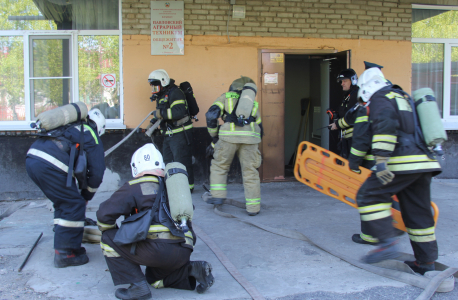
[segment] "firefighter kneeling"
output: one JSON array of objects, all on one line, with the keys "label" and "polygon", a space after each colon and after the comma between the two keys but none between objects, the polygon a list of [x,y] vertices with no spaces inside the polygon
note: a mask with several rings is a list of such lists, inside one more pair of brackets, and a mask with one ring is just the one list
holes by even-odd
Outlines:
[{"label": "firefighter kneeling", "polygon": [[[164,164],[162,156],[153,144],[146,144],[134,153],[131,162],[132,174],[134,179],[126,183],[107,200],[102,203],[97,213],[97,221],[99,228],[103,233],[101,243],[102,250],[115,285],[130,284],[129,288],[120,288],[116,290],[115,295],[118,299],[150,299],[152,295],[150,289],[150,285],[156,288],[170,287],[179,289],[194,290],[198,281],[201,285],[197,286],[197,292],[202,293],[212,286],[214,279],[211,272],[212,268],[208,262],[202,261],[189,261],[196,239],[191,222],[188,218],[186,231],[178,229],[174,222],[168,215],[171,200],[162,192],[165,188],[164,181]],[[153,208],[153,218],[146,239],[135,244],[118,245],[115,238],[118,231],[116,221],[121,215],[128,216],[143,212]],[[185,179],[183,188],[189,193],[189,188]],[[145,274],[141,271],[140,265],[146,266]]]},{"label": "firefighter kneeling", "polygon": [[[370,133],[367,137],[367,142],[372,144],[372,153],[375,157],[376,163],[376,169],[360,188],[356,198],[361,218],[363,231],[379,240],[378,249],[370,252],[362,258],[365,263],[375,263],[388,259],[393,259],[399,256],[398,247],[394,229],[392,225],[391,209],[391,196],[396,194],[399,200],[401,213],[407,230],[416,260],[404,262],[414,271],[421,274],[434,270],[434,263],[438,256],[438,249],[435,234],[435,226],[433,217],[430,207],[430,190],[431,178],[441,172],[440,164],[435,159],[423,140],[418,118],[415,107],[409,95],[391,85],[384,77],[380,69],[376,68],[370,68],[363,73],[358,82],[359,90],[358,95],[369,109],[368,121],[370,125]],[[352,157],[350,157],[350,167],[352,164]]]}]

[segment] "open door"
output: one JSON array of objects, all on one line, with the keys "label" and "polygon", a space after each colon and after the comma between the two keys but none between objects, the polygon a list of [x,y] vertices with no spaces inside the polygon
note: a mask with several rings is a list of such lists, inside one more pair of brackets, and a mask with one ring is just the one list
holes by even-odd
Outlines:
[{"label": "open door", "polygon": [[261,71],[262,81],[262,121],[264,133],[262,140],[263,158],[262,181],[284,180],[284,127],[285,75],[284,53],[262,53]]},{"label": "open door", "polygon": [[[263,182],[291,180],[295,180],[291,167],[299,141],[306,140],[336,152],[338,139],[336,131],[331,132],[319,129],[329,124],[329,119],[326,113],[327,108],[337,109],[342,100],[342,88],[336,80],[338,73],[349,66],[350,60],[350,50],[336,53],[332,50],[267,50],[260,50],[259,62],[260,70],[260,82],[258,100],[261,104],[262,120],[264,134],[261,144],[263,163],[260,170],[261,179]],[[303,98],[307,104],[307,114],[301,114]],[[336,134],[333,138],[332,133]]]},{"label": "open door", "polygon": [[[351,50],[346,50],[330,55],[328,59],[325,60],[329,62],[329,101],[328,108],[334,111],[337,111],[342,102],[342,89],[341,85],[337,81],[337,77],[340,72],[346,68],[350,68],[351,58]],[[337,146],[339,139],[340,133],[339,130],[329,131],[329,147],[324,147],[337,154],[340,154],[337,150]]]}]

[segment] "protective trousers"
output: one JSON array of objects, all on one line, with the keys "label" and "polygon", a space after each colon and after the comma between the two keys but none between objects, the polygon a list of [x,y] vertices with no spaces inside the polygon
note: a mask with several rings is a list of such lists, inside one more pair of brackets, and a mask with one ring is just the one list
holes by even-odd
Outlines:
[{"label": "protective trousers", "polygon": [[217,198],[226,198],[227,194],[227,175],[234,156],[237,153],[241,166],[246,203],[246,211],[252,213],[260,212],[261,197],[260,188],[260,180],[258,170],[261,164],[261,155],[257,144],[239,144],[226,142],[220,139],[216,144],[214,150],[213,158],[211,162],[210,173],[210,186],[212,197]]},{"label": "protective trousers", "polygon": [[[164,287],[168,287],[189,290],[194,290],[196,286],[196,281],[194,277],[189,276],[190,268],[190,256],[193,250],[181,246],[180,243],[175,243],[157,242],[150,239],[137,243],[135,255],[130,254],[131,245],[118,246],[112,241],[118,229],[113,229],[102,232],[101,247],[111,274],[114,285],[137,283],[146,279],[150,285],[162,279]],[[141,265],[146,266],[146,271],[144,275],[141,269]]]},{"label": "protective trousers", "polygon": [[356,198],[364,232],[380,240],[384,240],[395,236],[390,209],[392,204],[391,195],[396,194],[399,200],[400,211],[407,230],[416,260],[423,263],[436,261],[438,254],[437,242],[435,236],[435,227],[433,216],[431,210],[430,195],[431,173],[397,174],[393,181],[383,186],[378,180],[375,173],[373,173],[363,184],[359,190]]},{"label": "protective trousers", "polygon": [[83,236],[86,206],[86,202],[79,192],[75,180],[72,180],[72,184],[70,188],[66,188],[67,173],[56,169],[47,163],[35,158],[26,157],[26,169],[29,176],[42,191],[49,200],[53,202],[54,210],[54,225],[55,223],[54,246],[55,249],[80,249]]},{"label": "protective trousers", "polygon": [[192,162],[192,142],[193,140],[192,129],[190,130],[182,131],[177,133],[173,133],[170,137],[167,133],[164,137],[163,150],[163,159],[165,164],[172,162],[179,162],[183,164],[186,168],[188,175],[189,188],[191,189],[194,188],[194,176]]},{"label": "protective trousers", "polygon": [[349,138],[342,138],[341,143],[341,151],[340,156],[346,159],[350,158],[349,157],[352,144],[352,139],[351,137]]}]

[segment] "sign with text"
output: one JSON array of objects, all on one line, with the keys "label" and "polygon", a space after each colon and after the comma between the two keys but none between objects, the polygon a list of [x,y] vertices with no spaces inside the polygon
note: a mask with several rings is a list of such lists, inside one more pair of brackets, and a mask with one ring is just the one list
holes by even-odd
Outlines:
[{"label": "sign with text", "polygon": [[151,1],[151,55],[184,55],[184,1]]}]

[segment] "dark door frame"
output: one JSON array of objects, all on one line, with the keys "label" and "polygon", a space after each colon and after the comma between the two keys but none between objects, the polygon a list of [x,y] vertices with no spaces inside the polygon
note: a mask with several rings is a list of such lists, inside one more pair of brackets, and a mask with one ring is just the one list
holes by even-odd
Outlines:
[{"label": "dark door frame", "polygon": [[[318,55],[323,56],[336,54],[339,52],[343,52],[333,49],[297,49],[293,50],[289,49],[258,49],[258,56],[258,101],[260,105],[262,119],[264,122],[264,115],[268,109],[263,104],[263,68],[262,53],[283,53],[283,58],[286,54],[309,55]],[[285,181],[284,174],[284,159],[283,155],[284,149],[284,130],[279,130],[280,134],[277,138],[283,141],[283,146],[279,148],[277,147],[273,150],[281,152],[282,156],[277,156],[282,163],[282,167],[278,171],[278,175],[271,178],[265,178],[264,174],[272,172],[265,172],[266,165],[263,163],[260,168],[260,177],[262,182]],[[270,153],[268,145],[264,145],[262,141],[260,145],[260,150],[263,156],[263,157],[270,156],[275,156],[277,153]],[[348,52],[347,59],[347,65],[351,66],[351,50],[344,50]],[[277,124],[283,128],[284,124]],[[282,102],[284,103],[284,92]],[[267,166],[267,168],[272,168],[272,166]],[[277,168],[274,165],[273,168]],[[264,127],[266,129],[265,124]]]}]

